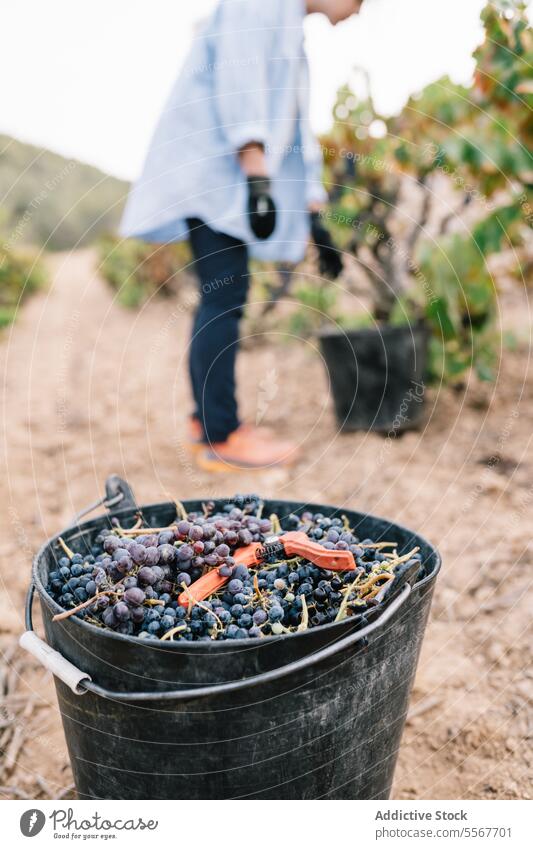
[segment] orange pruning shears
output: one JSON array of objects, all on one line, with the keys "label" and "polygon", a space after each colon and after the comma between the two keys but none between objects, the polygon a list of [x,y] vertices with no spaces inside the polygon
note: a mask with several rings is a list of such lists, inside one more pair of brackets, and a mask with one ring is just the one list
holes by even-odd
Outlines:
[{"label": "orange pruning shears", "polygon": [[[236,565],[253,566],[259,566],[272,556],[288,558],[293,557],[303,557],[315,565],[326,570],[344,572],[356,568],[355,560],[352,553],[347,550],[329,550],[310,540],[305,532],[299,531],[285,533],[282,537],[269,537],[265,543],[253,543],[237,550],[234,554]],[[178,601],[181,606],[187,607],[192,603],[204,600],[220,589],[229,581],[230,577],[220,574],[219,568],[214,568],[196,581],[184,592],[180,594]]]}]

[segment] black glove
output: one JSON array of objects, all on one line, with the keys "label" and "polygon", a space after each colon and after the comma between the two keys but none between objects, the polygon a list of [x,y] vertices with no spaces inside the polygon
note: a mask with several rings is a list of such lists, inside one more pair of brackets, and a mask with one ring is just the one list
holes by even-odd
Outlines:
[{"label": "black glove", "polygon": [[274,231],[276,224],[276,208],[270,193],[271,188],[270,181],[267,177],[258,177],[250,176],[247,181],[248,187],[248,210],[250,225],[253,233],[258,239],[265,240],[269,238]]},{"label": "black glove", "polygon": [[318,212],[311,212],[311,232],[312,238],[318,250],[319,256],[319,269],[321,274],[330,279],[335,280],[341,273],[343,269],[343,263],[340,251],[335,246],[328,230],[324,225]]}]

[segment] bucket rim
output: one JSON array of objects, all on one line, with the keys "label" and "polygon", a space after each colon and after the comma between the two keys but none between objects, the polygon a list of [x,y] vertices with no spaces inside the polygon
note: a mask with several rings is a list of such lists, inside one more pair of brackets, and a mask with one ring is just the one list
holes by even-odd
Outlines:
[{"label": "bucket rim", "polygon": [[420,319],[419,321],[404,325],[395,325],[386,323],[377,327],[348,327],[340,329],[333,327],[326,327],[320,328],[317,332],[318,340],[340,338],[365,337],[377,335],[390,337],[405,334],[413,335],[416,333],[421,333],[427,337],[430,335],[430,328],[426,321]]},{"label": "bucket rim", "polygon": [[[165,641],[164,651],[193,651],[218,650],[229,647],[243,648],[247,646],[251,649],[269,642],[283,642],[289,639],[309,637],[310,631],[318,630],[322,633],[335,630],[341,632],[353,624],[350,617],[340,622],[333,622],[300,632],[258,638],[218,641]],[[73,531],[81,533],[99,520],[131,514],[133,508],[128,508],[99,516],[66,528],[51,537],[42,544],[33,558],[31,574],[32,582],[38,593],[40,599],[54,614],[64,612],[63,608],[50,596],[39,576],[39,563],[49,548]],[[414,584],[412,594],[435,582],[442,565],[442,557],[437,547],[422,535],[399,523],[377,515],[332,505],[301,502],[307,509],[319,512],[325,509],[334,512],[341,511],[358,515],[362,518],[370,518],[398,528],[425,545],[430,549],[435,559],[435,564],[430,574]],[[160,644],[161,640],[140,640],[138,636],[120,634],[106,628],[100,628],[74,615],[66,620],[61,620],[61,624],[68,623],[80,628],[82,632],[129,643],[135,646],[141,645],[148,648],[164,648]],[[157,502],[140,506],[138,510],[143,511],[174,507],[174,502]],[[279,504],[296,504],[297,500],[268,499],[264,501],[275,501]],[[181,502],[184,506],[203,500],[199,498],[186,500]]]}]

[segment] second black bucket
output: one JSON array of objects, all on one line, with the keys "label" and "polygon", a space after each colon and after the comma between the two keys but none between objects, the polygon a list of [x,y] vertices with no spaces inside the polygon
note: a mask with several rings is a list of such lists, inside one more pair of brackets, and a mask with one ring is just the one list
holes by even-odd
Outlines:
[{"label": "second black bucket", "polygon": [[330,380],[338,424],[343,431],[368,430],[397,433],[417,426],[422,418],[424,397],[428,342],[428,329],[421,323],[413,326],[384,326],[378,329],[370,328],[342,331],[335,329],[323,331],[320,335],[320,344]]},{"label": "second black bucket", "polygon": [[[401,526],[376,517],[322,505],[266,501],[265,514],[276,512],[282,523],[294,511],[308,509],[329,516],[344,514],[361,538],[397,541],[400,551],[419,545],[425,572],[412,589],[407,585],[376,619],[357,631],[350,619],[295,634],[259,640],[160,643],[119,635],[72,617],[55,623],[51,617],[61,610],[45,590],[49,570],[56,566],[57,536],[45,544],[35,559],[24,640],[40,644],[32,629],[31,604],[34,587],[39,595],[48,645],[41,644],[41,654],[53,652],[46,665],[56,670],[56,690],[79,798],[114,799],[385,799],[389,796],[412,685],[440,559],[437,550],[423,538]],[[68,530],[63,537],[76,552],[85,553],[110,517],[104,516]],[[176,506],[168,503],[141,508],[149,526],[166,526],[176,519]],[[134,522],[135,510],[116,512],[123,525]],[[201,501],[185,502],[187,510],[201,510]],[[60,670],[65,658],[70,662],[65,673]]]}]

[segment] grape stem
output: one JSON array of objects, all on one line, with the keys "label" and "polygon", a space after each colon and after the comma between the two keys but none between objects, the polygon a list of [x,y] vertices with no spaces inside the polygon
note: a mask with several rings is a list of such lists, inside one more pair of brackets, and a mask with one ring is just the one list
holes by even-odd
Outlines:
[{"label": "grape stem", "polygon": [[176,499],[172,499],[176,507],[177,515],[181,520],[187,520],[188,515],[186,511],[182,502]]},{"label": "grape stem", "polygon": [[123,535],[130,536],[148,535],[157,533],[161,533],[165,531],[175,531],[177,528],[176,524],[175,524],[162,528],[134,528],[127,530],[122,531]]},{"label": "grape stem", "polygon": [[305,596],[303,593],[300,597],[302,604],[302,617],[301,622],[297,629],[298,632],[307,630],[308,628],[309,617],[309,613]]},{"label": "grape stem", "polygon": [[375,588],[375,584],[384,579],[387,582],[394,579],[394,574],[386,572],[372,575],[367,582],[366,582],[359,587],[360,597],[366,601],[372,599],[381,590],[381,586]]},{"label": "grape stem", "polygon": [[77,612],[91,605],[101,596],[119,596],[122,594],[115,591],[101,591],[91,598],[75,607],[57,614],[53,616],[53,621],[58,621],[66,619],[73,615]]},{"label": "grape stem", "polygon": [[118,519],[114,519],[114,528],[118,530],[123,534],[140,528],[143,521],[142,516],[138,513],[135,524],[131,528],[127,529],[123,528],[120,523]]},{"label": "grape stem", "polygon": [[354,591],[361,575],[359,574],[353,582],[347,588],[344,594],[343,600],[340,606],[336,617],[334,621],[337,622],[343,621],[347,615],[347,611],[349,595]]},{"label": "grape stem", "polygon": [[60,538],[59,536],[58,541],[60,545],[67,557],[71,560],[74,556],[75,553],[70,549],[61,537]]},{"label": "grape stem", "polygon": [[388,568],[392,567],[393,568],[407,561],[413,557],[413,555],[419,552],[420,548],[417,546],[410,551],[406,554],[400,557],[398,557],[394,560],[387,563]]},{"label": "grape stem", "polygon": [[275,535],[279,535],[282,531],[282,530],[278,516],[274,512],[269,517],[272,524],[272,530]]},{"label": "grape stem", "polygon": [[187,615],[190,616],[192,609],[195,605],[200,607],[213,615],[217,621],[218,625],[220,626],[220,630],[223,630],[223,624],[219,617],[214,613],[214,611],[201,602],[196,600],[192,595],[189,590],[184,581],[181,585],[187,596],[189,600],[189,606]]},{"label": "grape stem", "polygon": [[175,634],[183,631],[187,629],[187,625],[183,624],[173,628],[166,632],[160,639],[162,641],[167,640],[171,640]]}]

